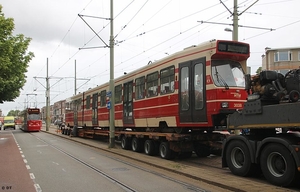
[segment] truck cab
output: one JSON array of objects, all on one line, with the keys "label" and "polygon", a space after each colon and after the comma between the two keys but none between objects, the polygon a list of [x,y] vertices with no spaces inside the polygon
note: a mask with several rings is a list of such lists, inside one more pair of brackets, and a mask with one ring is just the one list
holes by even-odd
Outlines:
[{"label": "truck cab", "polygon": [[3,129],[5,130],[7,128],[11,128],[15,129],[15,120],[14,116],[5,116],[4,119]]}]

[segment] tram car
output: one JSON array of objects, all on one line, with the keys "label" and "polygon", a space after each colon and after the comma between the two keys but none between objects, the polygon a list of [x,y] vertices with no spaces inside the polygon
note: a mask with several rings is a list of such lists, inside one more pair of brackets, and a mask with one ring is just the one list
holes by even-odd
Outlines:
[{"label": "tram car", "polygon": [[20,129],[26,132],[37,132],[41,130],[42,125],[42,121],[40,115],[40,109],[38,108],[27,108],[27,109],[23,111],[21,117],[22,115],[23,123]]},{"label": "tram car", "polygon": [[[156,131],[163,132],[168,131],[180,133],[189,130],[198,130],[209,131],[219,129],[226,127],[226,115],[242,108],[247,96],[244,74],[246,70],[246,61],[249,56],[249,45],[245,43],[233,41],[212,40],[203,44],[186,48],[182,51],[150,64],[116,79],[114,83],[113,97],[115,104],[115,127],[122,130],[129,128],[141,131]],[[109,88],[109,82],[71,97],[69,100],[70,109],[66,115],[66,123],[72,127],[76,124],[80,127],[101,128],[109,128],[109,111],[107,107]]]}]

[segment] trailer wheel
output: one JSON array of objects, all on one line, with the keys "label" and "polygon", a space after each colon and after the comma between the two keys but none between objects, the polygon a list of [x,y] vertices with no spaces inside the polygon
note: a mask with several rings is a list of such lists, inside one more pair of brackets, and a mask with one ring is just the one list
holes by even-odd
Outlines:
[{"label": "trailer wheel", "polygon": [[296,166],[293,158],[290,152],[287,148],[282,145],[278,144],[268,144],[263,150],[261,154],[260,162],[262,171],[267,180],[271,183],[275,185],[284,186],[288,186],[292,185],[295,181],[297,177]]},{"label": "trailer wheel", "polygon": [[251,162],[250,153],[248,148],[244,142],[235,140],[229,143],[226,152],[226,160],[229,168],[233,174],[240,176],[249,176],[252,172],[252,167],[253,167]]},{"label": "trailer wheel", "polygon": [[153,140],[146,140],[144,144],[144,150],[146,154],[151,156],[155,155],[155,144]]},{"label": "trailer wheel", "polygon": [[134,137],[133,139],[132,137],[131,147],[132,145],[132,150],[136,152],[141,152],[143,148],[142,142],[141,139],[140,139],[136,137]]},{"label": "trailer wheel", "polygon": [[174,158],[174,155],[172,150],[170,149],[169,144],[168,142],[161,142],[159,147],[159,151],[161,158],[169,160],[170,159]]},{"label": "trailer wheel", "polygon": [[130,138],[129,138],[124,135],[121,140],[121,145],[122,149],[129,150],[130,148]]}]

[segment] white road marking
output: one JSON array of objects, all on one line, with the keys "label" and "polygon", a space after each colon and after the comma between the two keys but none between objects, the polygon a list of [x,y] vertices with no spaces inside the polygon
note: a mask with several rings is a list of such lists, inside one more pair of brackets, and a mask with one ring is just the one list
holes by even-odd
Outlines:
[{"label": "white road marking", "polygon": [[29,173],[31,179],[34,180],[35,178],[34,174],[33,173]]}]

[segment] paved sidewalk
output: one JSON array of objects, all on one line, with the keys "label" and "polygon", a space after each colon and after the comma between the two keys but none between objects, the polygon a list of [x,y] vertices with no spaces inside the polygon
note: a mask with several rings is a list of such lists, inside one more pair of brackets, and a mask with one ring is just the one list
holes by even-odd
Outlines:
[{"label": "paved sidewalk", "polygon": [[31,192],[36,191],[33,180],[30,177],[29,171],[26,167],[25,160],[22,156],[22,152],[15,140],[14,136],[11,131],[0,131],[0,191],[19,192]]}]

